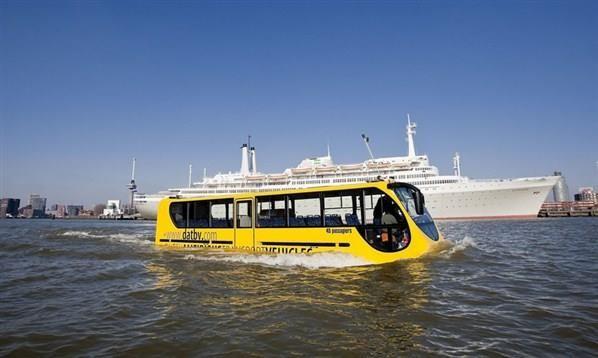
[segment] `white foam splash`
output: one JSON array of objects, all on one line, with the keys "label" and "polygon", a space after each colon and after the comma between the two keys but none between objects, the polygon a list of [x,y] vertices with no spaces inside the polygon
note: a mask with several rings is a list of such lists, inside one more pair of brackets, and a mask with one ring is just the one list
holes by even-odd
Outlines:
[{"label": "white foam splash", "polygon": [[103,237],[101,236],[95,235],[85,231],[67,231],[59,235],[62,235],[60,236],[79,237]]},{"label": "white foam splash", "polygon": [[370,263],[362,259],[349,254],[328,252],[327,253],[305,254],[237,254],[229,253],[217,255],[198,255],[188,254],[183,257],[188,260],[212,261],[219,262],[229,262],[249,264],[258,264],[270,266],[285,267],[302,267],[311,269],[324,268],[337,268],[369,265]]},{"label": "white foam splash", "polygon": [[463,239],[455,241],[452,249],[454,252],[461,251],[462,251],[470,247],[477,248],[478,248],[477,244],[474,238],[467,236],[466,235]]},{"label": "white foam splash", "polygon": [[454,241],[448,240],[444,240],[430,253],[433,255],[442,256],[440,257],[448,258],[460,252],[462,252],[471,247],[478,248],[477,244],[474,238],[466,236],[462,239]]},{"label": "white foam splash", "polygon": [[154,244],[153,240],[150,240],[146,239],[150,236],[143,234],[124,234],[120,233],[118,234],[112,234],[107,237],[111,239],[122,243],[129,243],[145,245],[152,245]]},{"label": "white foam splash", "polygon": [[93,233],[85,231],[67,231],[59,235],[63,236],[72,237],[87,238],[108,239],[119,242],[124,243],[131,243],[145,245],[152,245],[153,241],[146,239],[152,236],[147,234],[142,233],[128,234],[123,233],[109,234],[101,234]]}]

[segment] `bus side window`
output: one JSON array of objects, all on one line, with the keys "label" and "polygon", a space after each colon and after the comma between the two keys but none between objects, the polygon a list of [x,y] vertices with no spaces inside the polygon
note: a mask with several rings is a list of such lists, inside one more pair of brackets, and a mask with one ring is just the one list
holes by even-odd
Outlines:
[{"label": "bus side window", "polygon": [[361,225],[361,192],[357,190],[353,190],[349,191],[343,191],[325,192],[324,195],[324,226],[357,226]]},{"label": "bus side window", "polygon": [[366,189],[364,192],[364,199],[365,221],[365,225],[377,225],[381,224],[382,212],[382,198],[386,196],[381,191],[374,189]]},{"label": "bus side window", "polygon": [[189,215],[189,228],[205,228],[209,227],[209,201],[196,201],[194,202],[190,202]]},{"label": "bus side window", "polygon": [[225,200],[210,201],[210,227],[215,228],[232,228],[233,204],[232,198]]},{"label": "bus side window", "polygon": [[286,227],[285,196],[275,196],[273,197],[257,197],[256,222],[257,227]]},{"label": "bus side window", "polygon": [[319,193],[309,193],[305,194],[293,194],[288,196],[289,204],[289,227],[317,227],[322,226],[321,208],[320,201],[320,197]]},{"label": "bus side window", "polygon": [[170,204],[169,210],[172,221],[177,228],[185,228],[187,223],[187,202],[174,202]]}]

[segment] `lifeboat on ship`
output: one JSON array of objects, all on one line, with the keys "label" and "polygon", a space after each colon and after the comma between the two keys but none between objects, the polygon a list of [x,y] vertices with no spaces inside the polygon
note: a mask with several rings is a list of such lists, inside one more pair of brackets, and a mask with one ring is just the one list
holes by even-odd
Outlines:
[{"label": "lifeboat on ship", "polygon": [[257,181],[263,181],[266,179],[266,175],[262,174],[254,174],[256,175],[251,175],[245,176],[245,179],[248,181],[254,182]]},{"label": "lifeboat on ship", "polygon": [[291,173],[294,175],[303,175],[312,172],[313,168],[309,167],[305,168],[290,168]]},{"label": "lifeboat on ship", "polygon": [[363,168],[363,164],[347,164],[345,165],[340,165],[339,167],[341,171],[346,172],[357,171],[361,171]]},{"label": "lifeboat on ship", "polygon": [[287,174],[281,173],[283,174],[275,174],[267,175],[267,180],[271,182],[285,182],[289,179]]},{"label": "lifeboat on ship", "polygon": [[391,163],[385,162],[368,162],[366,165],[368,169],[382,169],[389,168],[391,165]]},{"label": "lifeboat on ship", "polygon": [[316,174],[334,174],[336,171],[336,167],[332,166],[327,166],[323,167],[317,167],[315,168]]}]

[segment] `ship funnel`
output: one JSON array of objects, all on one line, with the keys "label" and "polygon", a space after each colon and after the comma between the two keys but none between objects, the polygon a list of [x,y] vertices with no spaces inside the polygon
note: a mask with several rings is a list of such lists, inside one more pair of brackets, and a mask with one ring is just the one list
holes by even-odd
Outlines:
[{"label": "ship funnel", "polygon": [[257,170],[256,159],[255,147],[251,147],[250,154],[251,152],[251,172],[254,174],[256,174]]},{"label": "ship funnel", "polygon": [[416,132],[415,129],[417,125],[415,124],[417,123],[412,123],[410,120],[410,116],[411,115],[407,114],[408,122],[406,129],[408,145],[408,157],[414,157],[416,156],[413,136]]},{"label": "ship funnel", "polygon": [[243,144],[241,148],[242,154],[242,159],[240,173],[243,175],[248,175],[249,173],[249,157],[248,148],[247,144]]}]

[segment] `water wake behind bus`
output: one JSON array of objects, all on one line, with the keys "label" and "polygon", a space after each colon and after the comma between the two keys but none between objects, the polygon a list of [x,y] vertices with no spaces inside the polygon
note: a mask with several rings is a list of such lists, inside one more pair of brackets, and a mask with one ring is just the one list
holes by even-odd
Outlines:
[{"label": "water wake behind bus", "polygon": [[142,245],[146,246],[153,245],[153,231],[130,233],[119,233],[111,232],[93,231],[71,230],[55,233],[54,236],[66,238],[85,239],[106,239],[126,243]]},{"label": "water wake behind bus", "polygon": [[362,259],[349,254],[339,253],[294,254],[258,254],[246,253],[248,254],[227,252],[225,253],[215,253],[187,254],[183,257],[188,260],[192,260],[220,262],[263,265],[277,267],[300,267],[309,269],[330,268],[338,268],[360,266],[370,265],[370,263]]}]

